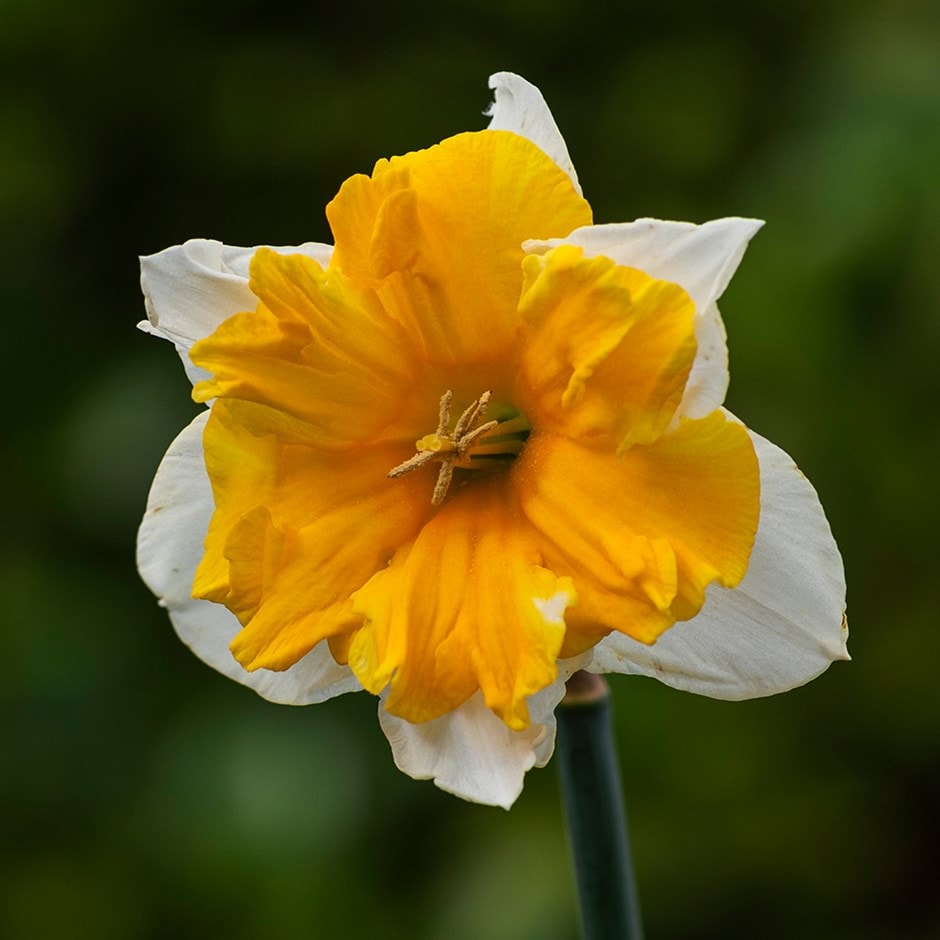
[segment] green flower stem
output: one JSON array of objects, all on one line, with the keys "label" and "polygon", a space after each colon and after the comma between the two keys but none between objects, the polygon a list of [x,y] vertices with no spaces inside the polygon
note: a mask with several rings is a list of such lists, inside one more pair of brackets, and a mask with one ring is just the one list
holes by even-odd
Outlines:
[{"label": "green flower stem", "polygon": [[641,940],[642,932],[631,861],[616,751],[612,731],[610,697],[606,681],[599,676],[579,671],[568,680],[566,695],[557,710],[557,756],[568,836],[577,881],[583,938],[587,940]]}]

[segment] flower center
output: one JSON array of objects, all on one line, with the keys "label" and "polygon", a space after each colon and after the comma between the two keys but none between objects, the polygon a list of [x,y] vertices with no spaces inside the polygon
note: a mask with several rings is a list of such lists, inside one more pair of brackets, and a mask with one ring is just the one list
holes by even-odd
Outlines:
[{"label": "flower center", "polygon": [[486,420],[486,414],[490,405],[491,391],[486,391],[465,409],[451,430],[451,410],[453,391],[448,389],[440,398],[438,427],[435,431],[420,438],[416,443],[416,454],[388,472],[388,477],[395,478],[437,460],[441,465],[432,498],[432,505],[440,506],[451,484],[455,468],[482,469],[501,465],[517,456],[521,451],[531,428],[523,415],[506,407],[504,417]]}]

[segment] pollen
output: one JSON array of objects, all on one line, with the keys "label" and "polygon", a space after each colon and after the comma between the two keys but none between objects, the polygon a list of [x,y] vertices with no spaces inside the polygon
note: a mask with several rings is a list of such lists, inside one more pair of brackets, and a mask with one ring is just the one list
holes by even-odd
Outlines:
[{"label": "pollen", "polygon": [[454,426],[450,428],[453,390],[448,390],[440,397],[438,429],[416,440],[416,454],[387,472],[390,478],[396,478],[435,461],[441,464],[432,497],[432,505],[436,507],[442,504],[453,479],[455,469],[482,469],[495,466],[519,454],[529,431],[528,422],[518,413],[511,414],[506,420],[486,419],[492,392],[485,391],[463,411]]}]

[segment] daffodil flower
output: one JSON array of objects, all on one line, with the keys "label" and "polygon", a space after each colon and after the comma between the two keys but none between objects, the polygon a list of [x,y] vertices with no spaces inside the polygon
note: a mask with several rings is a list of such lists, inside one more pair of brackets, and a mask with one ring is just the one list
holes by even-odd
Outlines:
[{"label": "daffodil flower", "polygon": [[554,710],[574,670],[649,675],[677,688],[728,700],[768,695],[808,682],[846,652],[842,562],[815,492],[790,459],[722,408],[728,377],[725,334],[716,305],[760,223],[733,217],[699,225],[651,220],[595,225],[559,131],[539,91],[518,76],[501,72],[489,80],[495,94],[488,127],[388,161],[346,181],[326,211],[336,243],[242,249],[198,238],[141,260],[149,331],[174,342],[205,410],[175,439],[158,469],[139,536],[139,568],[185,642],[208,664],[274,702],[308,704],[361,688],[379,697],[379,719],[400,769],[470,800],[509,807],[519,794],[526,770],[546,764],[554,748]]}]

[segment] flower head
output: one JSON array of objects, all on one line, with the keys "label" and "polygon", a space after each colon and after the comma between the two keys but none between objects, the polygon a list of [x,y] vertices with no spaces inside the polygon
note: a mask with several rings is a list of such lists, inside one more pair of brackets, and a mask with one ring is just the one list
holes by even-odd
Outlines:
[{"label": "flower head", "polygon": [[545,764],[553,749],[553,711],[574,669],[646,674],[683,689],[727,699],[766,695],[804,683],[845,653],[842,564],[812,487],[785,455],[721,408],[728,380],[724,331],[715,305],[759,223],[736,218],[695,225],[653,221],[594,226],[562,139],[538,90],[517,76],[502,72],[490,79],[496,95],[489,127],[389,161],[346,181],[326,210],[336,244],[238,250],[200,239],[141,260],[150,331],[175,342],[206,410],[173,442],[158,471],[139,538],[139,566],[186,643],[213,666],[276,702],[311,703],[361,687],[380,697],[379,716],[400,768],[472,800],[509,806],[529,766]]}]

